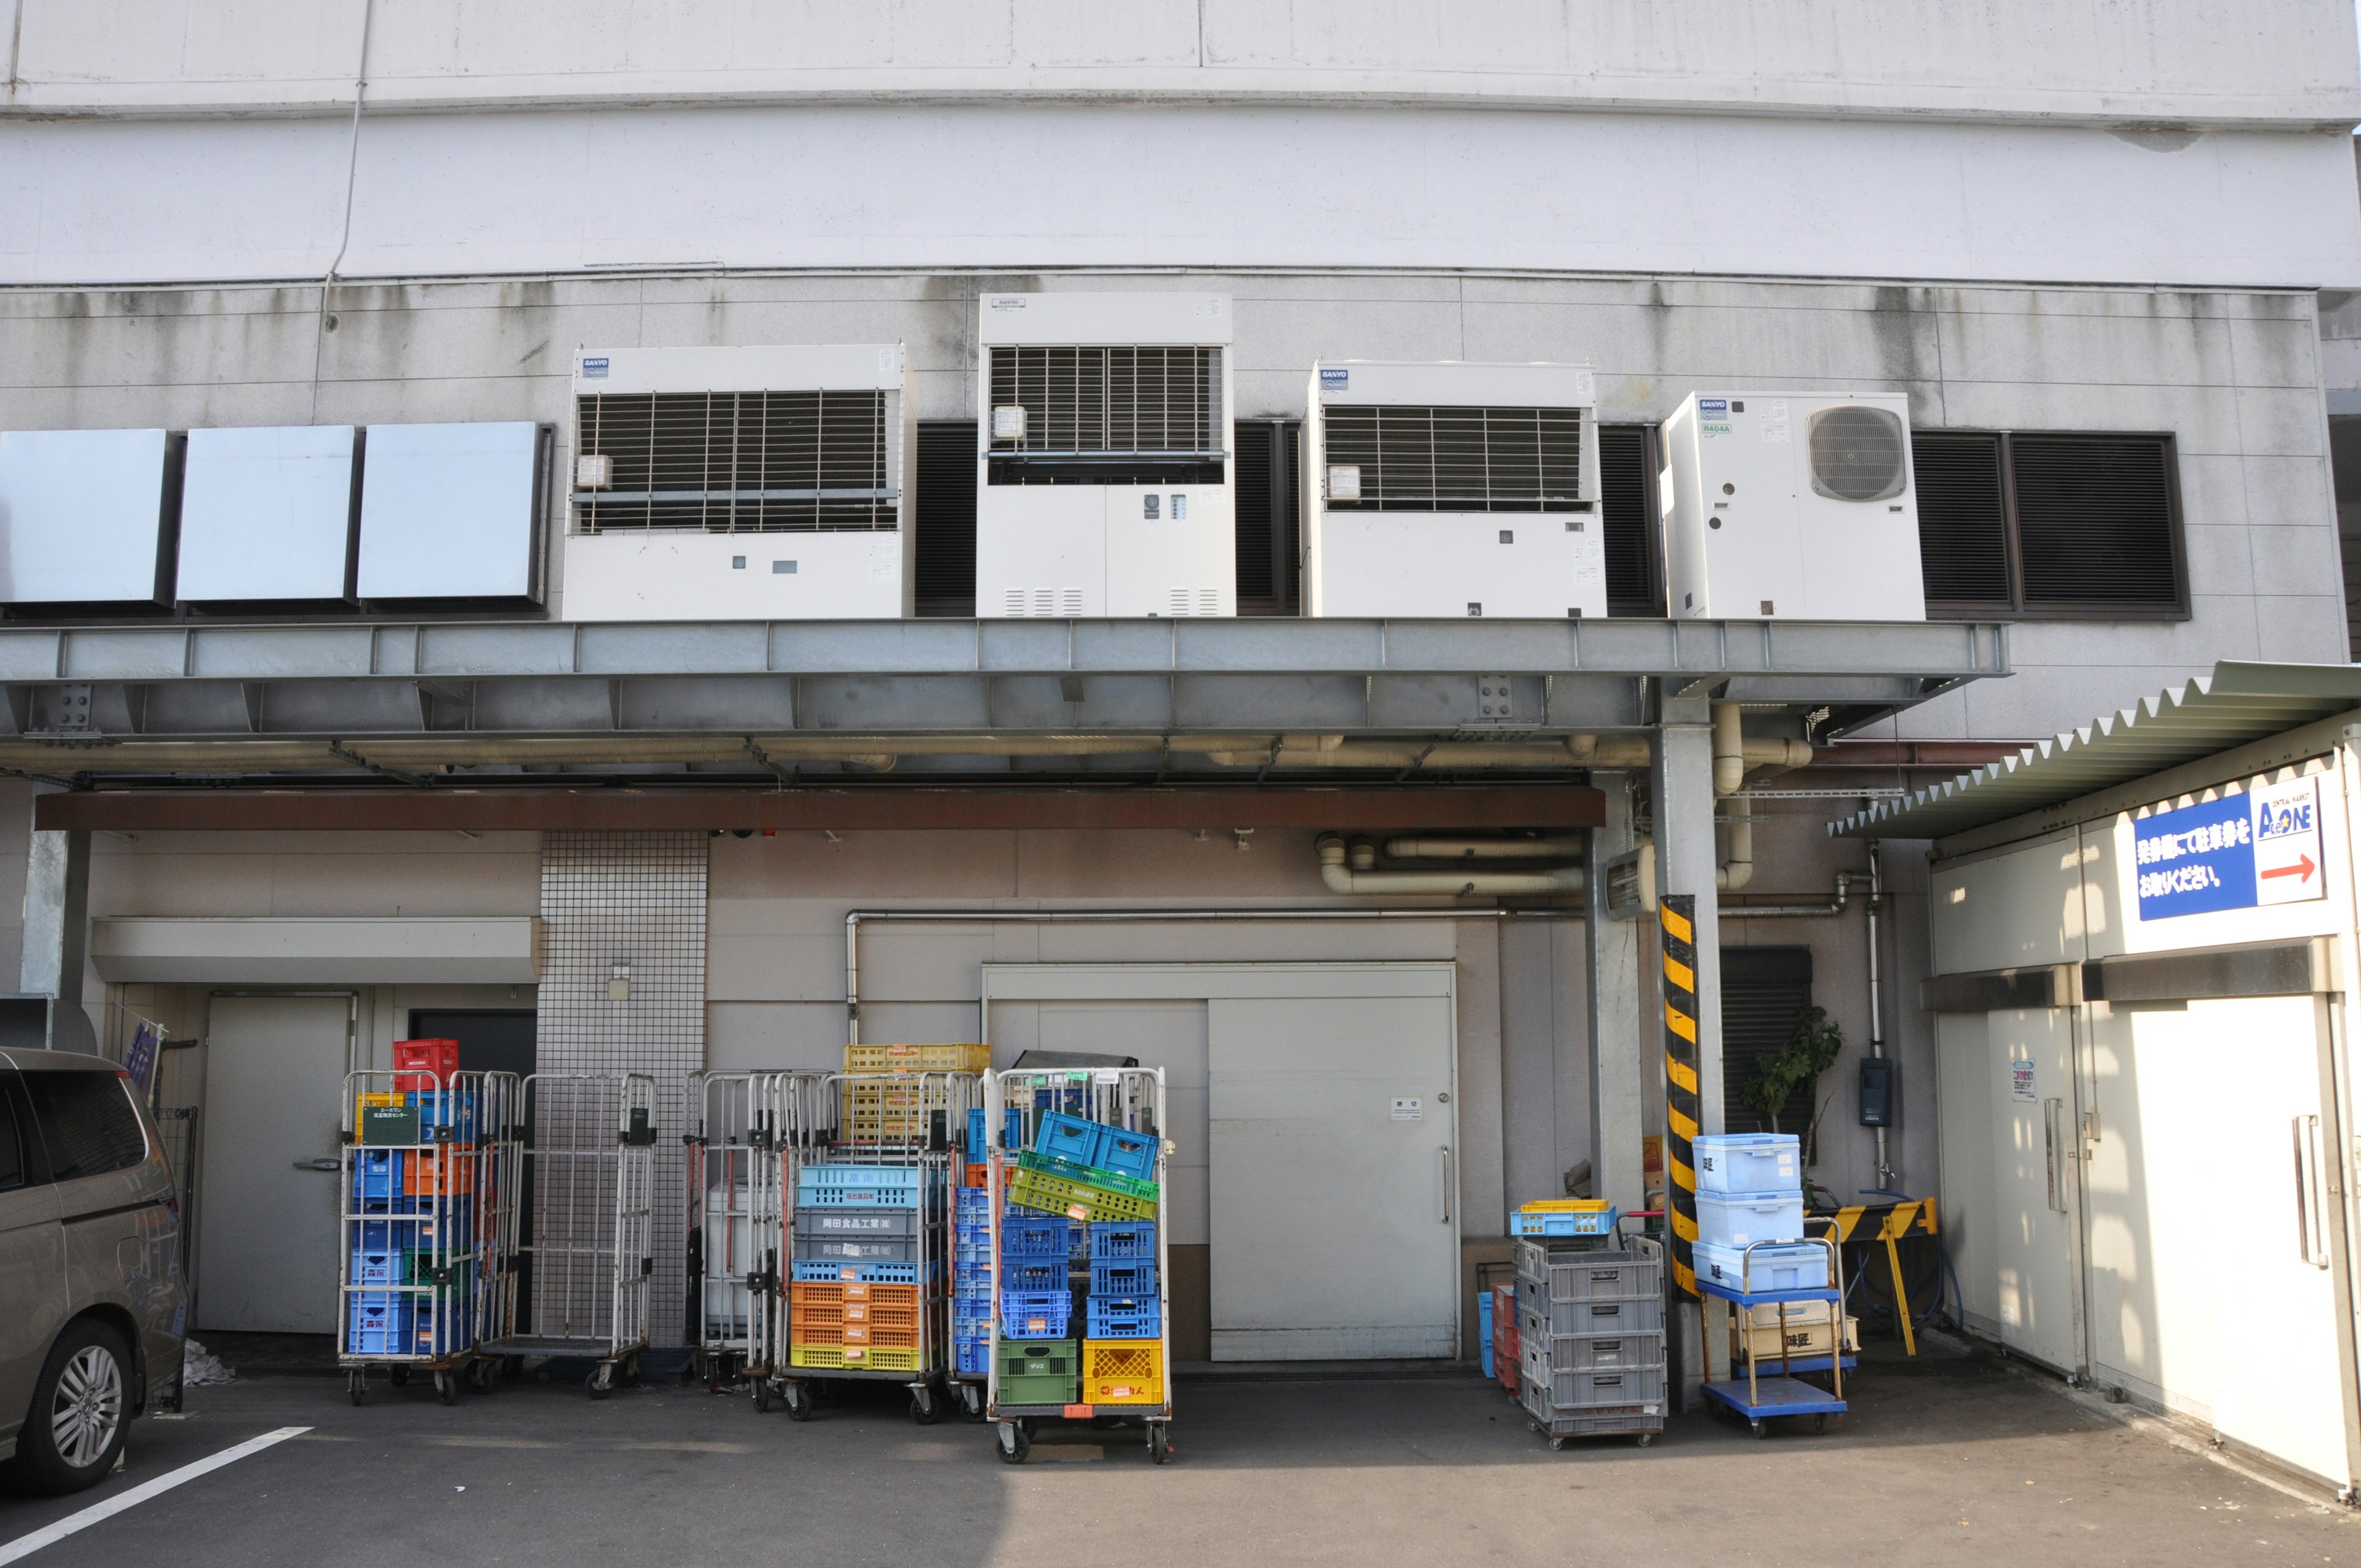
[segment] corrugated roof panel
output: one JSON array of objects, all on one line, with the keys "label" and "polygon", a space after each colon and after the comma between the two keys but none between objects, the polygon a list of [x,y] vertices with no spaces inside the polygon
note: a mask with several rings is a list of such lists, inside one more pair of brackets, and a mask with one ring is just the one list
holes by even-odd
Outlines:
[{"label": "corrugated roof panel", "polygon": [[2010,818],[2361,707],[2361,666],[2267,663],[2224,661],[2206,676],[2046,741],[1975,771],[1828,825],[1835,837],[1939,839]]}]

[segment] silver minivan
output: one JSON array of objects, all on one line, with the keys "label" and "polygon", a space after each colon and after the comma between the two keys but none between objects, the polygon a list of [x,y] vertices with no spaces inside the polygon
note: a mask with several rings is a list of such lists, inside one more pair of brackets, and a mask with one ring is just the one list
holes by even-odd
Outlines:
[{"label": "silver minivan", "polygon": [[180,1207],[159,1138],[120,1068],[93,1055],[0,1048],[0,1473],[28,1489],[63,1493],[92,1486],[108,1473],[121,1453],[128,1420],[145,1408],[150,1387],[170,1388],[180,1375],[185,1291],[180,1263]]}]

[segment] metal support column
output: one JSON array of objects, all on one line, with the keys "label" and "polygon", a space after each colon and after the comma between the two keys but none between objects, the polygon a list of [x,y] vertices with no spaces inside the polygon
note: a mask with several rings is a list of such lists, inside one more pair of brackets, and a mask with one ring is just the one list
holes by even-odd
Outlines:
[{"label": "metal support column", "polygon": [[[1653,778],[1653,828],[1659,898],[1680,897],[1691,920],[1693,952],[1688,980],[1694,1001],[1697,1132],[1719,1133],[1724,1130],[1717,872],[1718,867],[1710,710],[1706,693],[1693,686],[1680,696],[1662,696]],[[1703,1347],[1707,1334],[1725,1331],[1722,1310],[1701,1311],[1701,1302],[1675,1294],[1674,1321],[1681,1405],[1688,1406],[1704,1379]],[[1668,1138],[1666,1155],[1668,1190],[1680,1182]]]},{"label": "metal support column", "polygon": [[1628,1212],[1645,1207],[1642,1149],[1644,1076],[1653,1069],[1653,1039],[1641,1006],[1641,926],[1639,922],[1608,917],[1605,863],[1635,847],[1628,779],[1623,773],[1594,773],[1592,784],[1605,795],[1605,822],[1589,834],[1587,864],[1587,916],[1586,921],[1587,1032],[1593,1192]]},{"label": "metal support column", "polygon": [[87,913],[90,838],[88,830],[40,830],[31,832],[24,904],[24,927],[19,990],[23,994],[50,997],[47,1037],[49,1048],[93,1052],[98,1049],[94,1030],[82,1003],[89,925]]}]

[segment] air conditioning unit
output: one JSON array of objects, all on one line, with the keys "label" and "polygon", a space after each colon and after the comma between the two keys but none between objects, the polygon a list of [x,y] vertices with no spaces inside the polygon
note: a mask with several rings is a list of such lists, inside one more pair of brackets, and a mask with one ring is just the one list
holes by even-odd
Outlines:
[{"label": "air conditioning unit", "polygon": [[976,517],[976,607],[980,617],[1126,617],[1228,616],[1235,614],[1235,495],[1231,447],[1231,303],[1225,296],[1158,293],[1060,294],[983,295],[979,302],[979,484]]},{"label": "air conditioning unit", "polygon": [[1350,362],[1314,365],[1304,439],[1302,494],[1307,498],[1303,584],[1306,614],[1334,617],[1600,617],[1607,613],[1594,376],[1587,367],[1545,364]]},{"label": "air conditioning unit", "polygon": [[1663,516],[1669,609],[1673,619],[1913,621],[1926,620],[1906,397],[1699,391],[1687,397],[1663,425],[1659,505]]},{"label": "air conditioning unit", "polygon": [[577,355],[572,455],[566,471],[571,502],[558,613],[572,620],[680,620],[902,618],[913,612],[911,554],[917,438],[905,346],[897,345],[607,350]]}]

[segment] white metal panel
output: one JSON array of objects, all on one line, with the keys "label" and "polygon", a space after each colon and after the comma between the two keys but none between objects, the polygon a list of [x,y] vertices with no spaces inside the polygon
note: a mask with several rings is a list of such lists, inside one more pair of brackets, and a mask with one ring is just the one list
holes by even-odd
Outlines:
[{"label": "white metal panel", "polygon": [[[1988,1107],[1990,1188],[1984,1195],[1995,1221],[1992,1266],[1996,1288],[1996,1336],[2011,1350],[2070,1376],[2083,1370],[2085,1356],[2079,1299],[2077,1213],[2079,1210],[2076,1096],[2072,1080],[2073,1014],[2065,1008],[1995,1012],[1983,1017],[1945,1021],[1984,1035],[1981,1073],[1961,1092],[1981,1095]],[[1949,1234],[1954,1214],[1945,1211],[1939,1220]]]},{"label": "white metal panel", "polygon": [[[1593,408],[1597,403],[1595,371],[1587,365],[1435,361],[1323,360],[1315,365],[1312,385],[1318,401],[1355,405],[1566,407]],[[1339,371],[1342,378],[1322,376],[1322,371]]]},{"label": "white metal panel", "polygon": [[981,295],[978,302],[977,342],[983,345],[1227,345],[1233,341],[1231,302],[1227,295],[1143,291],[1139,292],[1061,292]]},{"label": "white metal panel", "polygon": [[1337,995],[1314,998],[1216,999],[1209,1006],[1212,1354],[1219,1360],[1448,1357],[1457,1353],[1457,1208],[1453,1114],[1453,1020],[1448,999],[1356,997],[1340,985]]},{"label": "white metal panel", "polygon": [[819,389],[904,389],[908,356],[903,344],[888,344],[637,347],[585,346],[574,356],[574,395]]},{"label": "white metal panel", "polygon": [[370,426],[366,440],[357,591],[364,598],[523,598],[533,591],[540,427],[529,422]]},{"label": "white metal panel", "polygon": [[[1670,610],[1675,619],[1794,619],[1892,621],[1923,620],[1926,611],[1908,439],[1909,400],[1899,394],[1816,395],[1782,392],[1701,391],[1689,394],[1662,428],[1670,480],[1662,495]],[[1847,405],[1874,408],[1901,422],[1903,491],[1891,498],[1852,502],[1815,492],[1809,453],[1813,416]]]},{"label": "white metal panel", "polygon": [[1937,1014],[1932,1019],[1938,1081],[1938,1215],[1943,1246],[1951,1265],[1969,1328],[1989,1338],[1998,1339],[2003,1289],[1997,1264],[2001,1223],[1995,1184],[1993,1099],[1988,1092],[1990,1049],[1985,1020],[1978,1014]]},{"label": "white metal panel", "polygon": [[[328,1333],[336,1328],[340,1182],[336,1130],[346,1061],[347,1003],[341,998],[222,998],[214,1000],[206,1038],[193,1323],[200,1330]],[[326,1161],[325,1169],[298,1168],[298,1161]]]},{"label": "white metal panel", "polygon": [[0,603],[154,601],[158,594],[168,433],[161,429],[0,432]]},{"label": "white metal panel", "polygon": [[91,921],[90,959],[100,978],[116,983],[216,984],[531,984],[536,982],[541,945],[537,917],[311,916],[302,918],[130,916],[101,917]]},{"label": "white metal panel", "polygon": [[[1185,484],[1157,487],[1095,486],[1105,499],[1105,615],[1119,617],[1227,616],[1235,614],[1235,542],[1234,493],[1228,485]],[[1038,496],[1042,487],[983,487]],[[1186,510],[1178,521],[1173,515],[1176,497]],[[1147,517],[1147,501],[1157,500],[1157,517]],[[979,610],[987,610],[979,591]]]},{"label": "white metal panel", "polygon": [[1608,613],[1601,530],[1597,514],[1332,511],[1314,503],[1310,511],[1306,557],[1307,614],[1327,617],[1602,617]]},{"label": "white metal panel", "polygon": [[190,433],[184,477],[177,597],[186,600],[335,599],[346,595],[353,507],[352,487],[356,429],[349,425],[201,429]]},{"label": "white metal panel", "polygon": [[598,621],[835,619],[894,619],[906,613],[906,535],[898,532],[797,532],[728,533],[658,530],[567,535],[564,541],[564,567],[560,609],[567,620]]},{"label": "white metal panel", "polygon": [[2093,955],[2086,948],[2081,868],[2086,851],[2080,836],[2072,830],[1974,859],[1938,863],[1931,870],[1931,940],[1934,973],[1949,974],[2079,961]]}]

